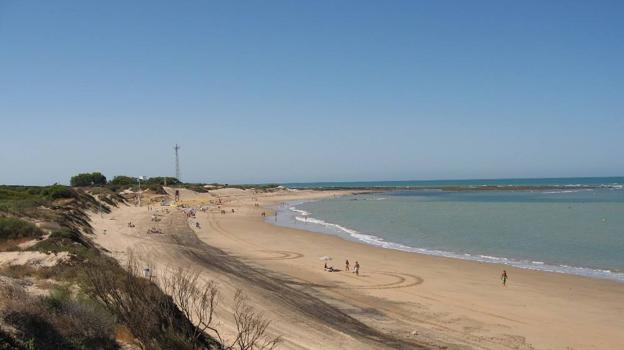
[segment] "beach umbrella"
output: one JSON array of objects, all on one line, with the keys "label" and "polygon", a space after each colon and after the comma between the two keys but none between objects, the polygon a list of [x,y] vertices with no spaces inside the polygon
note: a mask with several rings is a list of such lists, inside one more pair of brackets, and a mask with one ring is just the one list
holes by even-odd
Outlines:
[{"label": "beach umbrella", "polygon": [[328,261],[332,260],[332,258],[328,256],[324,256],[319,259],[321,260]]}]

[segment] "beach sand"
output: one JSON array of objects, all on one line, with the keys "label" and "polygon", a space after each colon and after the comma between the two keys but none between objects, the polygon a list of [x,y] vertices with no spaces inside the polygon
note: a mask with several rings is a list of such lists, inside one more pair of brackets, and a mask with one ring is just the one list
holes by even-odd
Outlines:
[{"label": "beach sand", "polygon": [[[229,296],[237,289],[242,289],[253,304],[271,320],[270,333],[284,337],[280,349],[409,349],[413,348],[456,349],[624,349],[624,283],[562,274],[518,269],[511,267],[389,250],[318,233],[275,226],[265,222],[260,213],[273,214],[269,207],[289,200],[322,198],[347,193],[323,191],[278,191],[274,193],[255,193],[250,190],[224,189],[202,194],[181,189],[181,202],[191,206],[199,206],[222,199],[221,209],[212,204],[207,212],[198,211],[196,219],[188,219],[182,210],[171,208],[168,214],[158,211],[161,221],[153,223],[147,207],[122,206],[103,216],[92,215],[96,242],[122,262],[130,249],[159,274],[179,266],[200,270],[204,279],[216,281],[222,290],[222,327],[231,333],[232,321],[227,311],[232,305]],[[343,271],[344,260],[359,261],[361,268],[359,277],[347,271],[324,272],[322,256],[332,256],[331,265]],[[509,274],[508,286],[502,287],[499,276],[504,268]],[[146,234],[148,228],[157,226],[164,234]],[[126,225],[130,220],[137,226],[131,228]]]}]

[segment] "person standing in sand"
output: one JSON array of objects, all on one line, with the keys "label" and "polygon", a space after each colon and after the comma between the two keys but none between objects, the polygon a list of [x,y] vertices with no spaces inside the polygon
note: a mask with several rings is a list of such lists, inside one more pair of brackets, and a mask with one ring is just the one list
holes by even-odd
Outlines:
[{"label": "person standing in sand", "polygon": [[349,271],[350,267],[349,260],[347,259],[345,263],[345,270],[348,271]]},{"label": "person standing in sand", "polygon": [[506,282],[508,278],[508,276],[506,270],[503,270],[502,275],[501,273],[501,278],[503,286],[506,286]]},{"label": "person standing in sand", "polygon": [[354,265],[354,269],[353,272],[358,276],[359,276],[359,272],[360,266],[358,261],[356,261]]}]

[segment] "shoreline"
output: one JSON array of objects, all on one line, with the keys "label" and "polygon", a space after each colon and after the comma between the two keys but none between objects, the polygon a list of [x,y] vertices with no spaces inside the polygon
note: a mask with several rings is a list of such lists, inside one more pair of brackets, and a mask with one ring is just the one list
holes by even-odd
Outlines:
[{"label": "shoreline", "polygon": [[[410,349],[414,348],[447,349],[533,350],[538,349],[612,349],[624,347],[624,305],[624,285],[613,281],[507,267],[510,279],[506,288],[499,281],[501,265],[491,264],[384,249],[334,236],[278,226],[265,222],[261,212],[271,213],[266,207],[291,200],[318,199],[351,192],[297,191],[281,191],[277,193],[258,193],[251,191],[213,191],[204,194],[181,189],[182,202],[189,207],[198,207],[220,198],[225,215],[215,206],[205,212],[197,212],[197,219],[186,219],[181,209],[173,209],[162,218],[163,235],[145,235],[145,230],[150,227],[150,214],[144,207],[121,207],[101,218],[97,215],[92,216],[96,230],[96,242],[122,261],[129,247],[160,266],[183,266],[200,270],[204,279],[217,281],[226,295],[240,288],[271,321],[270,332],[285,337],[280,349]],[[344,258],[360,262],[362,267],[359,277],[343,270]],[[342,271],[324,272],[321,256],[333,256],[331,264]],[[138,228],[128,228],[126,222],[135,221]],[[231,326],[231,320],[223,320],[225,326]],[[225,299],[223,307],[231,307]],[[195,238],[187,239],[192,231]]]},{"label": "shoreline", "polygon": [[[605,269],[578,266],[562,265],[556,265],[539,261],[523,260],[505,257],[484,255],[476,253],[458,253],[450,251],[438,250],[408,246],[401,243],[389,241],[379,236],[360,232],[354,229],[325,221],[324,219],[308,216],[310,214],[296,207],[311,202],[320,200],[318,199],[304,201],[296,200],[286,202],[286,208],[282,209],[275,206],[268,208],[283,213],[292,212],[290,217],[304,224],[287,225],[274,222],[269,218],[265,218],[265,222],[277,226],[293,228],[320,234],[333,235],[346,240],[357,242],[384,249],[388,249],[410,253],[434,256],[506,266],[529,270],[570,275],[589,278],[607,280],[624,283],[624,273]],[[296,212],[305,216],[308,221],[303,221],[296,217]],[[340,233],[348,235],[344,238]],[[308,222],[313,226],[307,226]],[[319,229],[314,230],[315,226]]]}]

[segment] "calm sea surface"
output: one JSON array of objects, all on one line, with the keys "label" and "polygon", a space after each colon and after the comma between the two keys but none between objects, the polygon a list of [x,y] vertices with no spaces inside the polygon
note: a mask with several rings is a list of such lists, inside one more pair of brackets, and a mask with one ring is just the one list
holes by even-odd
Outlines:
[{"label": "calm sea surface", "polygon": [[[565,183],[559,182],[545,183],[552,185],[570,184],[565,190],[447,192],[432,190],[399,190],[390,192],[349,196],[302,203],[287,203],[278,208],[277,224],[335,235],[391,249],[513,265],[519,267],[576,274],[624,281],[624,201],[623,178],[592,178],[605,187],[594,189],[577,188],[576,186],[591,183],[586,179],[565,179]],[[527,184],[524,179],[511,185]],[[471,180],[476,182],[468,185],[480,186],[479,180]],[[509,185],[503,179],[498,185]],[[529,184],[545,184],[537,181]],[[463,182],[452,185],[467,185]]]}]

